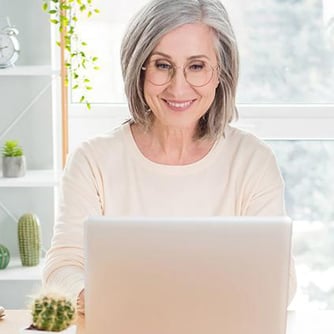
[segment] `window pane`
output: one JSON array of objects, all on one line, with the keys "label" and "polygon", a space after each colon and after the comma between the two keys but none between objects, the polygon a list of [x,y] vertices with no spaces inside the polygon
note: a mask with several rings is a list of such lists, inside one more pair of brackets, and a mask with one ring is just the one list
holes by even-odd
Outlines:
[{"label": "window pane", "polygon": [[[227,8],[236,33],[239,45],[241,58],[241,65],[240,82],[238,94],[238,103],[272,103],[276,104],[293,103],[334,103],[334,35],[334,1],[330,0],[255,0],[251,1],[237,0],[222,0]],[[84,38],[89,44],[89,48],[93,54],[99,57],[101,70],[92,72],[94,90],[90,94],[89,98],[94,103],[125,103],[120,66],[119,51],[122,36],[129,19],[147,0],[129,0],[118,2],[116,6],[114,1],[96,0],[97,7],[101,8],[101,13],[88,20],[84,21],[81,27]],[[80,96],[80,92],[76,92],[72,100],[77,102]]]},{"label": "window pane", "polygon": [[241,72],[238,101],[242,103],[272,103],[276,104],[291,103],[333,103],[334,77],[334,32],[333,28],[334,4],[332,0],[254,0],[242,4],[242,22],[236,20],[235,24],[240,42],[241,66]]},{"label": "window pane", "polygon": [[294,221],[294,253],[295,257],[298,283],[298,293],[294,302],[295,308],[334,309],[334,185],[334,141],[268,141],[277,157],[286,185],[286,195],[287,213]]}]

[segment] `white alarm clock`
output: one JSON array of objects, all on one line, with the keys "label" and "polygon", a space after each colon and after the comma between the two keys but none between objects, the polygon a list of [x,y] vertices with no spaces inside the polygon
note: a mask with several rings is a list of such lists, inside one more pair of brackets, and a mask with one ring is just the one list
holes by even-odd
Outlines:
[{"label": "white alarm clock", "polygon": [[19,41],[17,40],[18,30],[9,24],[9,25],[4,28],[0,31],[0,68],[6,68],[11,66],[15,64],[18,59],[20,51]]}]

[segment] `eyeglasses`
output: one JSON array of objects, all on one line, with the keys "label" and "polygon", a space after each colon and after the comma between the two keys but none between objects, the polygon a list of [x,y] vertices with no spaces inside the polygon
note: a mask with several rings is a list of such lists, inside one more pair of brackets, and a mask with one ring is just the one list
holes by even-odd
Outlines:
[{"label": "eyeglasses", "polygon": [[213,74],[215,70],[208,62],[201,60],[192,61],[188,63],[183,67],[178,67],[174,64],[165,60],[151,60],[147,65],[142,67],[142,70],[146,72],[146,79],[150,82],[155,85],[160,86],[164,85],[170,82],[174,76],[177,68],[183,68],[184,76],[186,80],[191,86],[200,87],[207,85],[211,81]]}]

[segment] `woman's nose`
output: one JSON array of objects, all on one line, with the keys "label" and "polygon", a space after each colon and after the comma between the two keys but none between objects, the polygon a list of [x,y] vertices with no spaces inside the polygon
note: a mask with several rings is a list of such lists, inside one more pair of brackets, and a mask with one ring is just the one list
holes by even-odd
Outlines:
[{"label": "woman's nose", "polygon": [[191,86],[186,79],[186,77],[184,71],[182,67],[175,67],[173,75],[170,81],[170,87],[175,89],[182,90],[191,87]]}]

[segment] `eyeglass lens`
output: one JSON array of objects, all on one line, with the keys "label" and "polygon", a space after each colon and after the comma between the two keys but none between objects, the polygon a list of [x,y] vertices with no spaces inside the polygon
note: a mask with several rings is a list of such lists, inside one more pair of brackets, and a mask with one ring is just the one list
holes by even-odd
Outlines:
[{"label": "eyeglass lens", "polygon": [[[155,85],[162,85],[166,84],[171,81],[179,67],[177,67],[173,64],[164,60],[152,60],[147,66],[142,69],[146,71],[146,77],[149,81]],[[183,68],[185,78],[190,85],[199,87],[208,84],[212,78],[214,69],[212,67],[208,62],[201,60],[188,63]]]}]

